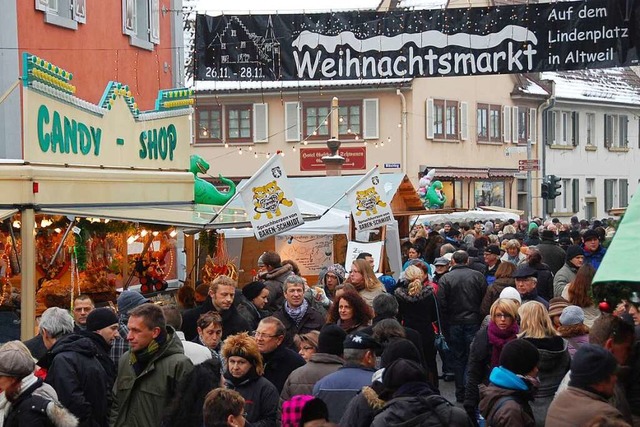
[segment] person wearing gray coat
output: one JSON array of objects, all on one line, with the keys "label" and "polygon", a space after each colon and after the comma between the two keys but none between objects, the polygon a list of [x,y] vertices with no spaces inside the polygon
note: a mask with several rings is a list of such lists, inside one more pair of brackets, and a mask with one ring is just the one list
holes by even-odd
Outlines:
[{"label": "person wearing gray coat", "polygon": [[553,284],[554,297],[562,296],[562,293],[566,285],[573,281],[575,279],[577,271],[582,265],[584,261],[584,253],[582,249],[579,245],[572,245],[567,248],[566,262],[561,269],[555,274]]}]

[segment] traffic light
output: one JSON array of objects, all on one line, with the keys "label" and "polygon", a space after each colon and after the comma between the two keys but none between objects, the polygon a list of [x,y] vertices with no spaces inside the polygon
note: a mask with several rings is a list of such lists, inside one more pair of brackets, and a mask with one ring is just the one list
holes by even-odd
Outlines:
[{"label": "traffic light", "polygon": [[546,177],[545,176],[541,185],[541,195],[542,199],[548,200],[549,199],[550,191],[549,193],[550,187],[549,182],[548,182]]},{"label": "traffic light", "polygon": [[561,180],[563,180],[561,178],[554,175],[550,175],[549,178],[548,182],[549,186],[549,199],[554,199],[562,194],[562,193],[558,190],[562,188]]}]

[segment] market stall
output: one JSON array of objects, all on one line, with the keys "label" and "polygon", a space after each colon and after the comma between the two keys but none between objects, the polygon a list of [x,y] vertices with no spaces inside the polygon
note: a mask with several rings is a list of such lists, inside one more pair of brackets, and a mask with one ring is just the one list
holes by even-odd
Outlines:
[{"label": "market stall", "polygon": [[182,274],[177,250],[179,234],[175,226],[205,229],[248,223],[244,210],[194,205],[194,175],[189,172],[189,147],[191,136],[192,93],[186,89],[160,90],[154,111],[140,112],[130,90],[124,83],[110,82],[100,102],[93,104],[76,97],[71,73],[32,55],[25,54],[22,81],[23,160],[0,160],[0,187],[4,202],[0,207],[0,214],[6,218],[0,230],[0,243],[4,245],[9,274],[7,280],[11,295],[5,299],[19,300],[21,336],[25,338],[33,335],[36,313],[49,305],[68,306],[74,294],[88,292],[98,299],[113,300],[115,288],[136,283],[156,290]]}]

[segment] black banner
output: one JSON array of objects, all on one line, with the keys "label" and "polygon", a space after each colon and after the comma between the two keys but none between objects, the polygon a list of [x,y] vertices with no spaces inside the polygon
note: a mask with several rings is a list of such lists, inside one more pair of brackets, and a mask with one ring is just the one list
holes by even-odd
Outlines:
[{"label": "black banner", "polygon": [[386,12],[362,11],[310,14],[299,14],[196,16],[195,80],[244,81],[316,80],[368,79],[501,74],[613,67],[638,64],[636,49],[632,48],[628,23],[625,19],[625,0],[584,0],[580,1],[477,8],[460,8],[432,10],[401,10]]}]

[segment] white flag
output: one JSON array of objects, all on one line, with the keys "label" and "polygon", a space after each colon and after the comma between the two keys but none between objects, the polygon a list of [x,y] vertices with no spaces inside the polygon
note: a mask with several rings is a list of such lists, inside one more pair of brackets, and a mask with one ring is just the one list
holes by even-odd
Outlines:
[{"label": "white flag", "polygon": [[380,182],[380,178],[377,166],[371,170],[347,192],[347,196],[357,231],[361,231],[379,227],[393,221],[394,219],[388,198]]},{"label": "white flag", "polygon": [[279,154],[275,154],[248,180],[239,192],[253,228],[256,239],[261,240],[266,238],[294,228],[304,223],[303,219],[292,192],[289,186],[287,177]]}]

